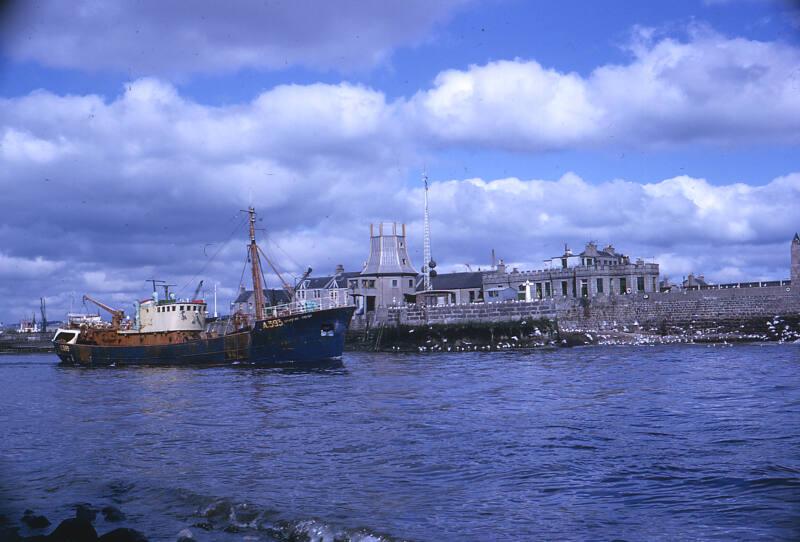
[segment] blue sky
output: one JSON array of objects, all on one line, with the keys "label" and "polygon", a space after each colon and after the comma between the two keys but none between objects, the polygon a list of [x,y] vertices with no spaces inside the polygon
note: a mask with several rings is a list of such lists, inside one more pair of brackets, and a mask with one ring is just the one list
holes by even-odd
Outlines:
[{"label": "blue sky", "polygon": [[123,304],[147,291],[144,280],[154,272],[181,284],[204,278],[230,297],[238,287],[240,245],[224,246],[215,262],[207,262],[207,245],[223,246],[238,210],[251,202],[260,210],[280,265],[291,275],[310,265],[324,274],[340,263],[357,270],[366,256],[368,223],[381,220],[408,222],[412,246],[420,247],[421,215],[420,170],[430,174],[434,254],[446,271],[487,264],[492,247],[511,263],[530,270],[567,243],[610,242],[631,255],[655,258],[672,279],[697,271],[718,282],[788,277],[788,241],[800,225],[795,211],[800,200],[800,16],[791,1],[723,0],[664,2],[578,2],[468,1],[232,3],[223,9],[214,2],[146,2],[11,3],[4,14],[0,36],[0,184],[3,192],[0,237],[0,321],[16,321],[46,295],[57,313],[86,291]]}]

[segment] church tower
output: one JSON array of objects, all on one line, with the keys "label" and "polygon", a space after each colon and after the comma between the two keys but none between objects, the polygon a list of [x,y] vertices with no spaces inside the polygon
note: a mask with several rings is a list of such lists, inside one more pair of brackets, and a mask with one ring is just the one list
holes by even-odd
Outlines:
[{"label": "church tower", "polygon": [[800,236],[796,233],[792,241],[791,248],[791,283],[793,290],[794,290],[800,293]]}]

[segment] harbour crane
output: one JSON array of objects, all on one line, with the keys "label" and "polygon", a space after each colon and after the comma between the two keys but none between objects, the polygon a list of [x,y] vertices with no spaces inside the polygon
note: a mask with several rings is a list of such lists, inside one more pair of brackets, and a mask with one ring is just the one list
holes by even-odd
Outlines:
[{"label": "harbour crane", "polygon": [[46,301],[44,297],[40,297],[40,309],[42,320],[41,329],[42,333],[47,331],[47,324],[46,305]]},{"label": "harbour crane", "polygon": [[112,317],[112,326],[118,329],[124,317],[124,311],[122,310],[115,309],[85,294],[82,299],[84,303],[88,301],[94,304],[100,308],[110,313]]}]

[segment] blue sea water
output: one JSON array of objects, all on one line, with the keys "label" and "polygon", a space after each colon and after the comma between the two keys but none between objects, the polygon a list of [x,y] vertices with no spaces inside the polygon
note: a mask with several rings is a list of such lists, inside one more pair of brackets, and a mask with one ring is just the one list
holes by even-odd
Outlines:
[{"label": "blue sea water", "polygon": [[[348,353],[340,367],[307,371],[273,370],[239,366],[227,368],[62,368],[48,355],[0,356],[0,511],[16,522],[26,508],[44,514],[54,523],[72,515],[76,503],[118,506],[128,517],[122,524],[140,530],[152,540],[176,540],[179,531],[188,527],[198,540],[275,540],[303,533],[322,539],[499,540],[794,540],[800,539],[800,348],[796,345],[596,347],[527,352],[408,355]],[[99,518],[95,524],[100,534],[117,526]]]}]

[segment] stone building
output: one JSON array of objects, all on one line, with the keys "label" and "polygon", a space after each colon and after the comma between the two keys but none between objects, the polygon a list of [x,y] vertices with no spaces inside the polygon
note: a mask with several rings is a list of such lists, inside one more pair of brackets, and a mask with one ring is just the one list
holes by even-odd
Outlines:
[{"label": "stone building", "polygon": [[[255,298],[253,290],[247,290],[241,285],[237,297],[231,304],[231,314],[238,313],[255,315]],[[284,304],[290,302],[289,294],[284,289],[266,289],[264,292],[267,306]]]},{"label": "stone building", "polygon": [[659,266],[654,263],[646,263],[639,258],[632,263],[629,257],[616,251],[611,244],[600,250],[594,242],[589,242],[581,254],[574,254],[567,246],[561,255],[545,260],[545,269],[521,272],[515,268],[509,273],[501,262],[495,272],[484,275],[484,288],[486,292],[502,289],[513,288],[518,292],[518,299],[527,300],[560,297],[570,297],[574,298],[635,293],[648,293],[658,291]]},{"label": "stone building", "polygon": [[421,275],[416,282],[416,302],[428,305],[457,304],[484,302],[483,281],[483,271],[475,272],[462,272],[437,274],[431,277],[431,290],[424,290],[424,279]]},{"label": "stone building", "polygon": [[360,272],[345,272],[343,265],[337,265],[334,275],[321,277],[310,277],[303,280],[298,284],[296,291],[296,299],[299,301],[312,301],[326,298],[334,301],[337,305],[344,304],[352,304],[354,301],[354,292],[351,288],[352,285],[350,281],[360,276]]},{"label": "stone building", "polygon": [[348,279],[356,300],[357,312],[372,312],[377,309],[408,302],[414,302],[418,272],[413,268],[407,249],[405,223],[399,226],[395,223],[386,224],[380,223],[376,231],[375,225],[370,225],[370,253],[366,265],[357,278]]},{"label": "stone building", "polygon": [[796,232],[791,245],[791,273],[790,278],[792,287],[797,290],[800,290],[800,236]]},{"label": "stone building", "polygon": [[682,288],[687,289],[702,289],[711,286],[705,279],[704,274],[697,275],[690,273],[682,283]]}]

